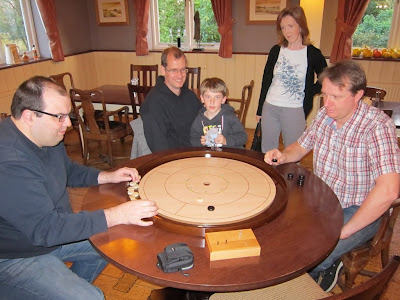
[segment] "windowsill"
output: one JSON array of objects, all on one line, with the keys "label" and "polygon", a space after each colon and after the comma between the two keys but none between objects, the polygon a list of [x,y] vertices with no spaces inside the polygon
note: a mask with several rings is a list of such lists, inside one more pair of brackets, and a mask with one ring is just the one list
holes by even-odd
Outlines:
[{"label": "windowsill", "polygon": [[18,67],[22,66],[36,63],[46,61],[52,59],[50,58],[40,58],[36,59],[29,59],[29,61],[25,61],[17,64],[0,64],[0,70],[11,68]]},{"label": "windowsill", "polygon": [[[18,64],[11,64],[13,65],[5,64],[0,64],[0,70],[17,67],[23,66],[40,62],[51,60],[51,58],[39,58],[37,59],[30,59],[26,62],[22,62]],[[400,62],[400,57],[399,59],[391,58],[372,58],[356,57],[352,57],[352,59],[357,60],[371,61],[384,62]],[[205,53],[210,54],[214,53],[218,53],[220,51],[217,49],[205,49],[202,51],[196,51],[192,49],[186,49],[182,52],[189,53],[200,53],[198,54]],[[150,52],[161,52],[165,49],[151,49]],[[248,53],[234,52],[234,54],[259,54],[257,53]],[[114,50],[94,50],[97,51],[116,51]],[[74,53],[76,54],[71,54],[66,56],[72,56],[78,54],[82,54],[80,53]],[[260,53],[264,55],[268,55],[268,53]],[[87,51],[90,52],[92,51]],[[88,52],[83,52],[86,53]]]},{"label": "windowsill", "polygon": [[352,59],[356,60],[360,60],[377,61],[389,61],[394,62],[392,61],[399,62],[400,62],[400,57],[399,59],[393,58],[378,58],[370,57],[372,58],[358,57],[352,57]]},{"label": "windowsill", "polygon": [[[215,49],[205,48],[202,50],[186,49],[182,49],[181,47],[181,50],[185,53],[218,53],[219,51],[219,49]],[[161,52],[167,48],[168,47],[161,48],[163,47],[158,47],[160,48],[155,48],[148,50],[151,52]]]}]

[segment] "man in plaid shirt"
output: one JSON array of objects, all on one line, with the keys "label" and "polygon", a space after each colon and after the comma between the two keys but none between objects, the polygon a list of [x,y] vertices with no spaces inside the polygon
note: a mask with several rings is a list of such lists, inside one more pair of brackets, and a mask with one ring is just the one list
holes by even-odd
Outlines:
[{"label": "man in plaid shirt", "polygon": [[276,149],[267,152],[264,159],[267,164],[275,165],[298,161],[313,149],[313,157],[314,173],[330,186],[337,196],[343,208],[344,224],[341,231],[340,240],[330,255],[314,269],[310,271],[310,275],[316,280],[325,291],[330,291],[336,283],[339,270],[343,265],[339,259],[342,255],[371,239],[375,235],[382,215],[399,196],[400,178],[400,151],[398,146],[395,126],[392,120],[384,113],[378,109],[367,105],[362,99],[366,86],[366,77],[364,72],[356,62],[350,60],[340,62],[326,69],[320,74],[319,79],[322,85],[322,93],[324,104],[310,126],[297,141],[281,152]]}]

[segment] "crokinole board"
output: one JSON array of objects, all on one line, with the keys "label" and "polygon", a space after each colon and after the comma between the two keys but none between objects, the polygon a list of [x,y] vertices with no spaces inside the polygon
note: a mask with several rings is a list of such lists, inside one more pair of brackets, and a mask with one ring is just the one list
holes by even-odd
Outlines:
[{"label": "crokinole board", "polygon": [[247,163],[220,157],[196,157],[181,159],[169,162],[156,167],[143,177],[139,186],[139,197],[155,201],[159,208],[159,215],[169,219],[195,225],[213,225],[226,224],[246,220],[266,210],[272,203],[276,194],[276,187],[270,176],[261,170]]},{"label": "crokinole board", "polygon": [[159,208],[159,213],[154,219],[156,226],[160,226],[173,231],[183,231],[188,234],[202,235],[206,232],[244,228],[255,228],[272,220],[282,212],[286,205],[287,199],[287,190],[286,183],[282,176],[271,167],[262,161],[246,156],[229,152],[203,150],[182,152],[178,155],[172,154],[149,162],[137,168],[142,177],[139,186],[140,198],[154,200]]}]

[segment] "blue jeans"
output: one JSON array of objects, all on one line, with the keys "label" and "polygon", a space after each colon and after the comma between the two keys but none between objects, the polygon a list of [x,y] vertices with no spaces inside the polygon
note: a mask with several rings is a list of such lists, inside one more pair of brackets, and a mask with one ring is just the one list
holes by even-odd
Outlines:
[{"label": "blue jeans", "polygon": [[[310,276],[314,278],[318,277],[318,273],[327,269],[333,265],[336,260],[346,253],[372,239],[376,233],[380,222],[380,218],[375,221],[369,225],[357,232],[352,235],[346,239],[340,239],[333,251],[329,255],[329,256],[316,267],[309,272]],[[343,211],[344,220],[343,224],[346,224],[356,212],[359,208],[359,206],[354,205],[347,208],[344,208]]]},{"label": "blue jeans", "polygon": [[[60,299],[80,299],[84,300],[91,299],[104,299],[102,291],[98,288],[90,284],[99,274],[103,270],[107,263],[90,244],[88,240],[64,245],[58,248],[51,253],[34,257],[11,259],[0,259],[0,299]],[[63,262],[72,262],[70,270]]]}]

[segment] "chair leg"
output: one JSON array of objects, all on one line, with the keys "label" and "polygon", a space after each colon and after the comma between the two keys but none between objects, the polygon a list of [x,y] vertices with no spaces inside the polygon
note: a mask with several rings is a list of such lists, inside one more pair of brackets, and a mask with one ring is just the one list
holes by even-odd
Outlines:
[{"label": "chair leg", "polygon": [[109,161],[109,165],[112,167],[114,167],[113,159],[112,154],[112,142],[113,141],[109,140],[107,142],[108,153]]},{"label": "chair leg", "polygon": [[342,290],[350,289],[353,285],[356,277],[359,275],[360,271],[364,269],[368,263],[370,256],[370,248],[365,248],[363,249],[358,249],[342,256],[343,267],[344,279],[344,283],[339,284]]},{"label": "chair leg", "polygon": [[82,138],[82,133],[81,135],[80,127],[78,126],[73,126],[73,127],[77,133],[79,138],[79,142],[82,156],[83,159],[84,156],[84,142]]},{"label": "chair leg", "polygon": [[86,138],[84,141],[83,157],[83,164],[86,165],[87,165],[88,153],[88,141]]},{"label": "chair leg", "polygon": [[389,246],[388,246],[384,248],[383,248],[381,252],[381,261],[383,269],[388,263],[389,261]]}]

